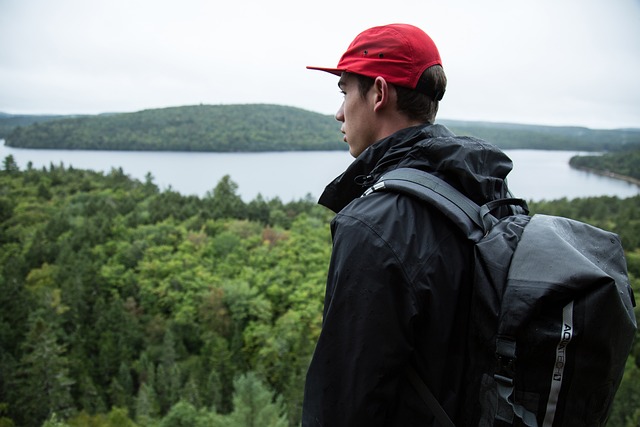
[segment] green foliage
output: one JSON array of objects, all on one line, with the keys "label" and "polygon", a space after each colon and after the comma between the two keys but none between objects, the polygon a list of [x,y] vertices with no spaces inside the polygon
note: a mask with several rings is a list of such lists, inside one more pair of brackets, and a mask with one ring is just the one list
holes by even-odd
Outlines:
[{"label": "green foliage", "polygon": [[283,414],[283,406],[280,399],[274,398],[267,388],[257,377],[254,373],[250,372],[237,378],[234,382],[234,388],[236,392],[234,396],[234,411],[228,416],[225,424],[229,427],[287,427],[287,422]]},{"label": "green foliage", "polygon": [[[119,169],[106,174],[53,166],[45,169],[0,170],[0,362],[0,426],[141,426],[299,426],[305,373],[320,330],[325,278],[331,249],[329,222],[331,213],[307,199],[289,203],[259,198],[246,204],[237,196],[237,185],[227,176],[203,199],[158,189],[150,182],[131,180]],[[570,216],[617,232],[623,241],[636,294],[640,296],[640,198],[621,199],[609,197],[530,203],[533,211]],[[638,421],[637,380],[640,358],[640,339],[629,362],[609,425],[624,427]]]},{"label": "green foliage", "polygon": [[[258,371],[269,396],[279,395],[278,414],[294,424],[299,423],[303,375],[317,337],[325,274],[330,248],[328,225],[329,213],[311,201],[283,202],[258,199],[246,205],[237,194],[237,185],[226,176],[204,199],[159,191],[152,183],[131,180],[118,169],[106,174],[52,166],[48,169],[0,170],[0,261],[0,340],[0,402],[4,402],[0,420],[6,425],[39,426],[45,422],[103,426],[120,416],[123,425],[149,426],[180,419],[180,414],[193,408],[204,426],[244,410],[234,405],[236,379],[250,371]],[[280,335],[275,342],[267,335],[272,332]],[[289,368],[279,365],[278,358],[289,364]]]},{"label": "green foliage", "polygon": [[27,126],[35,123],[42,122],[64,118],[67,118],[71,116],[43,115],[13,115],[0,113],[0,139],[4,138],[14,129],[19,126]]},{"label": "green foliage", "polygon": [[69,376],[69,361],[65,354],[66,350],[65,346],[59,343],[56,331],[49,322],[42,318],[38,312],[34,312],[30,324],[29,331],[23,343],[23,350],[14,379],[18,404],[25,412],[24,417],[27,425],[35,425],[40,418],[51,417],[55,414],[66,417],[72,414],[73,406],[71,388],[74,382]]},{"label": "green foliage", "polygon": [[8,173],[18,172],[19,168],[16,162],[15,163],[15,159],[11,154],[4,159],[3,166],[3,170]]},{"label": "green foliage", "polygon": [[204,105],[166,108],[129,113],[74,117],[38,122],[25,126],[17,126],[5,137],[7,146],[26,148],[50,148],[116,150],[161,150],[235,152],[250,151],[331,150],[347,149],[340,139],[340,125],[333,117],[291,107],[258,104],[254,105]]},{"label": "green foliage", "polygon": [[632,178],[638,183],[640,183],[640,150],[632,150],[618,153],[607,153],[600,156],[576,156],[570,159],[570,166],[597,172],[605,175],[614,174],[621,175]]},{"label": "green foliage", "polygon": [[[22,116],[0,115],[0,139],[6,139],[6,144],[13,147],[118,150],[159,150],[237,152],[300,150],[343,150],[347,148],[339,134],[340,124],[330,115],[324,115],[286,106],[255,104],[251,105],[200,105],[148,110],[133,113],[105,114],[90,116]],[[562,127],[441,120],[458,135],[470,135],[486,139],[505,149],[527,148],[538,149],[584,151],[621,151],[640,146],[640,129],[599,130],[577,127]]]},{"label": "green foliage", "polygon": [[5,417],[4,415],[8,408],[8,405],[5,403],[0,403],[0,427],[14,427],[15,425],[13,421],[9,418]]},{"label": "green foliage", "polygon": [[[132,421],[129,417],[127,410],[119,407],[113,407],[107,414],[102,413],[91,415],[84,411],[66,421],[68,422],[62,426],[66,427],[137,427],[137,424]],[[46,427],[46,423],[42,426]]]},{"label": "green foliage", "polygon": [[493,143],[504,149],[526,149],[585,151],[622,151],[640,147],[640,129],[628,129],[600,130],[577,127],[564,127],[477,122],[453,121],[443,120],[442,123],[446,125],[456,134],[472,136],[484,139]]},{"label": "green foliage", "polygon": [[47,421],[46,420],[42,426],[43,427],[69,427],[68,424],[67,424],[62,421],[60,421],[57,415],[53,414]]},{"label": "green foliage", "polygon": [[226,426],[221,415],[219,415],[214,411],[209,411],[205,409],[199,409],[187,402],[181,401],[171,408],[166,417],[164,417],[158,425],[158,427],[222,427]]}]

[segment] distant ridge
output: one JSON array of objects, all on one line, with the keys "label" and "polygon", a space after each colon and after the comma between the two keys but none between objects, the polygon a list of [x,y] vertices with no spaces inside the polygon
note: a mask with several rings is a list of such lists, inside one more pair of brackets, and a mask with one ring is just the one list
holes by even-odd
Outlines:
[{"label": "distant ridge", "polygon": [[504,149],[536,149],[582,151],[621,151],[631,149],[640,149],[640,129],[592,129],[584,127],[570,126],[553,126],[504,123],[440,120],[458,135],[465,135],[478,137],[494,143]]},{"label": "distant ridge", "polygon": [[327,116],[292,107],[263,104],[245,105],[204,105],[145,110],[139,112],[63,118],[39,122],[23,127],[16,127],[5,136],[7,146],[28,148],[111,150],[190,151],[212,151],[223,152],[264,151],[325,150],[346,149],[345,144],[341,142],[339,123]]},{"label": "distant ridge", "polygon": [[[0,112],[0,138],[4,138],[7,146],[27,148],[113,150],[250,152],[263,151],[346,150],[340,131],[340,125],[333,117],[293,107],[267,104],[239,104],[235,105],[198,105],[145,110],[131,113],[113,113],[94,115],[14,115]],[[457,134],[475,136],[494,143],[504,149],[520,148],[586,151],[617,151],[640,147],[640,129],[597,130],[581,127],[564,127],[450,120],[438,120]]]}]

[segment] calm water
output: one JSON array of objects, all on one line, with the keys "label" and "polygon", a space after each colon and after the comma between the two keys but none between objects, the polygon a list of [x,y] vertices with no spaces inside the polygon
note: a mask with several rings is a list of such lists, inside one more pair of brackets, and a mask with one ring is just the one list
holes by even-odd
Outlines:
[{"label": "calm water", "polygon": [[[285,202],[302,198],[309,195],[317,199],[327,183],[344,170],[353,160],[347,152],[222,153],[150,152],[17,149],[5,146],[0,142],[0,156],[3,160],[8,155],[13,155],[20,168],[25,169],[29,161],[36,168],[62,164],[76,168],[107,172],[114,168],[122,168],[127,175],[143,181],[148,172],[155,178],[153,182],[163,189],[171,188],[183,194],[202,196],[214,188],[223,175],[230,175],[232,180],[239,185],[238,192],[246,202],[260,194],[267,199],[278,197]],[[509,176],[510,187],[516,196],[531,200],[550,200],[564,197],[571,198],[605,195],[613,195],[624,198],[640,194],[640,187],[621,181],[571,169],[568,164],[570,157],[576,152],[528,150],[506,150],[514,163],[514,170]]]}]

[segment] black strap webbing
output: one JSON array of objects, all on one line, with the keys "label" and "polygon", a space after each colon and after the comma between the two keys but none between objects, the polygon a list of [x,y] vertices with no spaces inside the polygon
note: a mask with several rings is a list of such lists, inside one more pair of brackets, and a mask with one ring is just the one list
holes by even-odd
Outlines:
[{"label": "black strap webbing", "polygon": [[407,377],[420,396],[432,412],[434,416],[443,427],[456,427],[447,414],[429,389],[412,366],[407,365],[406,372]]},{"label": "black strap webbing", "polygon": [[473,241],[477,241],[485,235],[496,223],[498,219],[491,213],[495,209],[502,206],[509,206],[512,213],[528,213],[528,207],[524,200],[511,197],[491,201],[481,206],[478,205],[445,181],[427,172],[411,168],[398,168],[383,174],[377,182],[364,193],[364,197],[373,192],[383,190],[409,194],[434,206],[447,216]]}]

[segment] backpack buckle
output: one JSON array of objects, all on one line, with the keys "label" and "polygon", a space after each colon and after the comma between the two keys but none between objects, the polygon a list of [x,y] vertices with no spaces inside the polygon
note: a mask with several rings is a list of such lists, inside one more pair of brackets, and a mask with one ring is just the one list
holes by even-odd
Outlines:
[{"label": "backpack buckle", "polygon": [[494,377],[496,381],[500,381],[504,383],[509,382],[512,386],[515,375],[516,355],[516,344],[514,340],[499,337],[496,340],[496,348],[497,368]]}]

